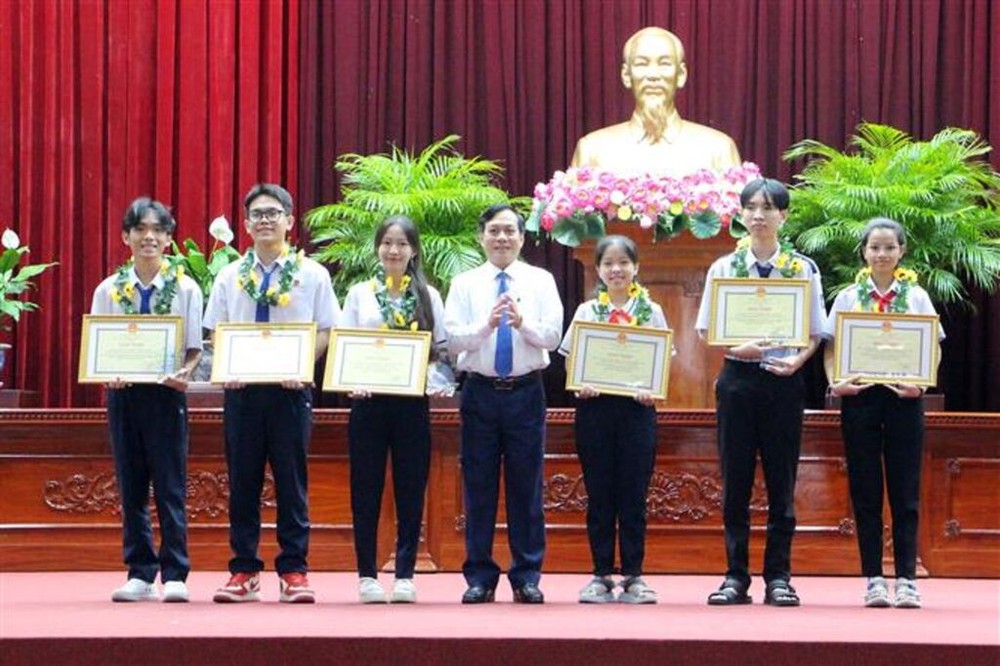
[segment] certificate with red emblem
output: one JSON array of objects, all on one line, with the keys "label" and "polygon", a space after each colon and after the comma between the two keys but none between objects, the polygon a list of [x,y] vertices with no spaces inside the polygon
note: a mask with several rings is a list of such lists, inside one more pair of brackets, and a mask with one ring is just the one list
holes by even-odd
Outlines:
[{"label": "certificate with red emblem", "polygon": [[893,384],[902,383],[923,386],[936,386],[939,360],[939,316],[929,315],[848,312],[837,312],[834,352],[834,383],[854,378],[863,383]]},{"label": "certificate with red emblem", "polygon": [[673,332],[667,329],[651,328],[576,321],[573,325],[572,335],[566,367],[567,373],[566,389],[581,390],[586,384],[603,394],[628,396],[633,397],[642,391],[649,393],[652,398],[664,400],[667,396]]}]

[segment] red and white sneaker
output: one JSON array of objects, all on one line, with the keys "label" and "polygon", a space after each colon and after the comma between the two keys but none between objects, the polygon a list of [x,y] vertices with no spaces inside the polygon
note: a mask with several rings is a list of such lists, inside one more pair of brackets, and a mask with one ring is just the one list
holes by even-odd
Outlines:
[{"label": "red and white sneaker", "polygon": [[280,575],[280,590],[279,601],[286,603],[315,603],[315,592],[310,588],[306,574],[299,572],[293,572]]},{"label": "red and white sneaker", "polygon": [[213,597],[213,601],[219,603],[228,603],[251,602],[260,600],[260,588],[259,573],[250,573],[241,572],[232,574],[227,584],[216,591]]}]

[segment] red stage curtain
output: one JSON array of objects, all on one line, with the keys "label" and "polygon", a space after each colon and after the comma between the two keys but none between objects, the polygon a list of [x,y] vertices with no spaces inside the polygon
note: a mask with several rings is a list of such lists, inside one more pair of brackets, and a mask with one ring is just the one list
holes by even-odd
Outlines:
[{"label": "red stage curtain", "polygon": [[[501,160],[508,168],[506,187],[516,194],[530,194],[534,184],[567,165],[577,138],[588,131],[629,117],[632,97],[620,87],[618,63],[625,38],[644,25],[661,25],[677,33],[685,45],[690,79],[678,102],[683,115],[726,131],[737,141],[744,159],[759,163],[766,174],[789,180],[795,166],[781,161],[780,154],[795,141],[811,137],[841,148],[860,120],[890,123],[925,139],[949,124],[974,129],[998,147],[990,159],[1000,166],[1000,113],[989,113],[1000,83],[1000,8],[988,0],[711,0],[351,0],[303,5],[300,195],[310,206],[335,199],[337,189],[331,164],[339,153],[385,151],[390,142],[417,149],[452,131],[464,137],[463,151]],[[1000,300],[979,298],[979,319],[957,314],[945,320],[949,333],[942,379],[951,409],[1000,409],[1000,395],[986,384],[1000,373]],[[561,286],[569,319],[584,289],[581,272],[561,246],[544,242],[525,251],[531,260],[548,265]],[[563,402],[558,370],[549,374],[549,402]]]},{"label": "red stage curtain", "polygon": [[146,194],[170,205],[179,223],[178,237],[208,242],[207,222],[220,213],[241,223],[241,196],[258,179],[294,184],[298,179],[299,5],[295,1],[223,0],[208,2],[189,0],[21,0],[0,3],[0,178],[0,227],[12,225],[30,246],[33,261],[58,259],[60,266],[40,278],[41,289],[33,294],[43,308],[24,317],[11,336],[16,351],[11,375],[13,386],[40,391],[46,406],[94,406],[100,394],[75,382],[80,316],[89,309],[92,291],[100,281],[128,256],[120,235],[121,216],[133,197]]}]

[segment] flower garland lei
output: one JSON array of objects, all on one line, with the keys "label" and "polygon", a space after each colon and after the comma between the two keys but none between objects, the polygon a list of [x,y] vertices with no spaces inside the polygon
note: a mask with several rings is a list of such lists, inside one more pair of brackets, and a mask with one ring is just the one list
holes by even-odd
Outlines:
[{"label": "flower garland lei", "polygon": [[414,290],[409,289],[412,278],[408,275],[403,275],[400,280],[399,289],[402,294],[402,300],[398,304],[389,296],[394,284],[392,276],[386,276],[384,269],[380,266],[377,270],[376,275],[372,282],[372,287],[383,321],[382,328],[398,330],[418,330],[418,323],[416,315],[417,299]]},{"label": "flower garland lei", "polygon": [[592,306],[598,322],[636,326],[642,326],[650,321],[652,314],[652,307],[647,289],[636,282],[632,282],[628,289],[628,295],[631,300],[632,305],[630,313],[618,308],[613,308],[606,284],[601,283],[598,288],[596,303]]},{"label": "flower garland lei", "polygon": [[[773,265],[784,278],[792,278],[799,274],[804,268],[804,263],[801,259],[794,256],[794,246],[785,239],[779,239],[780,251]],[[749,268],[747,262],[747,256],[752,243],[750,236],[746,236],[738,240],[731,264],[735,278],[749,278]]]},{"label": "flower garland lei", "polygon": [[[171,258],[164,258],[159,269],[160,273],[163,277],[163,287],[158,290],[156,299],[151,309],[154,314],[161,315],[168,315],[171,311],[172,303],[178,288],[178,282],[184,274],[184,269],[178,260]],[[134,261],[130,260],[117,269],[117,273],[110,296],[113,302],[117,304],[125,315],[135,315],[139,313],[133,300],[135,288],[131,278]]]},{"label": "flower garland lei", "polygon": [[[304,256],[304,251],[300,250],[296,252],[294,260],[285,262],[278,274],[276,286],[273,279],[266,292],[261,292],[259,288],[260,279],[253,269],[256,259],[255,251],[251,248],[247,252],[238,268],[237,287],[242,290],[256,303],[284,307],[291,302],[290,290],[294,283],[295,276],[301,266]],[[286,244],[281,251],[280,257],[284,258],[295,250]]]},{"label": "flower garland lei", "polygon": [[[913,285],[917,284],[918,276],[914,270],[898,267],[894,271],[893,276],[898,285],[898,289],[888,305],[887,313],[908,313],[908,292]],[[857,293],[858,310],[864,312],[879,312],[879,303],[872,298],[871,287],[869,280],[872,274],[871,268],[865,267],[858,272],[855,278]]]}]

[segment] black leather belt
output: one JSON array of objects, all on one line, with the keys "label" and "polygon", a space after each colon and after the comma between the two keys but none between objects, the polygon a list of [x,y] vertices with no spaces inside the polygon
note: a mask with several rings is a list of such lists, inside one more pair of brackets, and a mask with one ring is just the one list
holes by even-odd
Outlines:
[{"label": "black leather belt", "polygon": [[502,391],[509,391],[538,382],[541,378],[541,372],[537,370],[519,376],[504,378],[494,377],[473,373],[468,374],[467,380],[480,384],[488,385],[495,390]]}]

